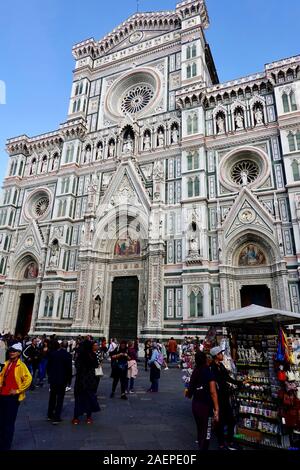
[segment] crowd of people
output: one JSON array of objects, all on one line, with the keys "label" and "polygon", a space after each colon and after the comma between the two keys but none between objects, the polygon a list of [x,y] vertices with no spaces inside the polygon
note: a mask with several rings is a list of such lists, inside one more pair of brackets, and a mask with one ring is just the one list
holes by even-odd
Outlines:
[{"label": "crowd of people", "polygon": [[[234,418],[230,403],[230,384],[239,385],[230,375],[222,363],[223,359],[223,351],[221,347],[212,348],[209,355],[205,355],[203,342],[198,338],[185,338],[180,346],[173,337],[165,345],[157,340],[147,340],[140,346],[138,339],[134,341],[118,341],[113,337],[107,345],[105,337],[97,341],[89,336],[66,340],[58,340],[56,336],[46,337],[23,338],[6,335],[0,338],[0,425],[0,450],[10,450],[13,438],[14,428],[20,402],[25,398],[25,391],[30,388],[42,387],[47,379],[49,386],[49,395],[47,419],[55,425],[60,424],[65,394],[71,390],[72,379],[75,374],[74,391],[75,402],[72,423],[78,425],[82,416],[86,414],[86,424],[93,424],[92,414],[101,411],[96,394],[103,371],[102,365],[104,360],[110,361],[112,384],[110,398],[114,398],[120,383],[120,399],[127,400],[129,394],[135,393],[135,385],[140,365],[139,360],[144,361],[145,371],[150,370],[150,386],[148,392],[157,394],[162,369],[168,370],[168,364],[173,363],[179,367],[186,367],[185,361],[187,357],[191,372],[186,389],[186,397],[192,398],[192,410],[197,428],[199,450],[208,450],[213,425],[214,426],[220,449],[233,449]],[[226,440],[223,432],[227,428]],[[143,350],[144,358],[140,357]]]},{"label": "crowd of people", "polygon": [[37,387],[43,387],[47,380],[49,387],[49,395],[47,419],[56,425],[63,421],[61,417],[65,393],[71,390],[72,380],[75,374],[74,391],[75,402],[72,423],[78,426],[81,416],[86,415],[86,424],[93,424],[92,414],[101,410],[97,398],[97,391],[103,371],[102,365],[105,359],[110,360],[111,369],[112,387],[110,398],[114,398],[120,382],[121,399],[128,400],[128,394],[135,394],[135,382],[138,376],[139,356],[144,349],[145,370],[150,369],[150,386],[148,392],[157,393],[159,389],[159,381],[162,367],[167,370],[169,360],[177,362],[177,343],[172,337],[166,345],[154,340],[148,340],[141,346],[138,339],[131,341],[123,340],[119,342],[113,337],[107,345],[105,337],[96,342],[90,334],[85,337],[80,336],[75,339],[59,340],[56,335],[31,338],[27,337],[23,338],[9,334],[0,336],[0,450],[7,450],[11,447],[19,404],[25,397],[25,392],[29,387],[32,391]]}]

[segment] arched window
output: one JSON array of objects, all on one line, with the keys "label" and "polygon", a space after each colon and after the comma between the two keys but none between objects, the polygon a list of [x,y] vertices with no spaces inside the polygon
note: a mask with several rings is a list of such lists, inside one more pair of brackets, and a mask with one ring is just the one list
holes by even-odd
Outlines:
[{"label": "arched window", "polygon": [[82,94],[83,92],[83,82],[81,82],[79,88],[79,94]]},{"label": "arched window", "polygon": [[197,65],[198,64],[194,63],[192,65],[192,77],[195,77],[197,74]]},{"label": "arched window", "polygon": [[188,315],[192,318],[202,317],[203,315],[203,297],[201,292],[198,292],[198,294],[195,294],[193,290],[190,295],[189,303],[190,309],[190,315]]},{"label": "arched window", "polygon": [[21,176],[22,176],[23,172],[23,170],[24,164],[22,160],[20,163],[20,165],[18,175]]},{"label": "arched window", "polygon": [[192,58],[196,57],[197,53],[197,49],[196,44],[193,44],[192,49]]},{"label": "arched window", "polygon": [[4,258],[2,258],[0,262],[0,274],[4,274]]},{"label": "arched window", "polygon": [[11,211],[8,224],[10,226],[12,226],[13,221],[14,213],[15,212]]},{"label": "arched window", "polygon": [[4,246],[4,251],[7,251],[8,250],[9,238],[10,237],[6,236]]},{"label": "arched window", "polygon": [[49,302],[49,298],[48,294],[45,301],[44,312],[44,317],[47,317],[48,316]]},{"label": "arched window", "polygon": [[292,152],[296,150],[295,139],[295,135],[290,132],[288,135],[289,151]]},{"label": "arched window", "polygon": [[188,181],[188,195],[189,199],[191,197],[193,197],[193,181],[194,180],[190,179]]},{"label": "arched window", "polygon": [[191,46],[188,46],[186,52],[186,58],[187,60],[191,58]]},{"label": "arched window", "polygon": [[66,214],[67,200],[64,200],[62,206],[62,216],[65,216]]},{"label": "arched window", "polygon": [[297,110],[297,106],[296,101],[295,94],[292,90],[289,96],[290,98],[291,110],[293,111]]},{"label": "arched window", "polygon": [[15,205],[17,201],[18,192],[16,189],[14,193],[13,204]]},{"label": "arched window", "polygon": [[300,180],[299,165],[299,164],[295,159],[292,164],[292,168],[294,181],[298,181]]},{"label": "arched window", "polygon": [[296,134],[297,149],[300,150],[300,131],[298,130]]},{"label": "arched window", "polygon": [[41,169],[41,173],[44,173],[47,169],[47,156],[45,156],[42,158]]},{"label": "arched window", "polygon": [[73,105],[72,112],[75,113],[76,112],[77,102],[78,101],[74,100]]},{"label": "arched window", "polygon": [[52,317],[53,313],[54,299],[54,298],[55,297],[51,296],[49,304],[48,317]]},{"label": "arched window", "polygon": [[290,112],[289,100],[287,95],[285,92],[282,96],[283,108],[285,113]]},{"label": "arched window", "polygon": [[200,195],[200,184],[199,179],[200,178],[196,177],[194,183],[194,196],[196,197]]},{"label": "arched window", "polygon": [[191,79],[192,71],[191,65],[188,65],[186,70],[186,74],[188,80],[190,77]]},{"label": "arched window", "polygon": [[188,171],[193,170],[193,157],[190,153],[187,157],[187,167]]},{"label": "arched window", "polygon": [[193,120],[191,115],[190,114],[187,118],[187,134],[189,135],[193,133]]},{"label": "arched window", "polygon": [[193,133],[198,133],[198,118],[197,114],[194,114],[193,117]]}]

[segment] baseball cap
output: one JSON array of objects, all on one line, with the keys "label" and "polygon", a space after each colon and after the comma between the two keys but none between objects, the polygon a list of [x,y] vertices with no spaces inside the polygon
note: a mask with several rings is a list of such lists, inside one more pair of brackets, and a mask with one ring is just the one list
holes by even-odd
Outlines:
[{"label": "baseball cap", "polygon": [[224,348],[220,347],[222,346],[219,346],[212,348],[210,351],[211,356],[215,357],[216,356],[220,353],[223,353],[224,352]]},{"label": "baseball cap", "polygon": [[22,352],[22,345],[21,343],[17,343],[9,347],[9,351],[20,352]]}]

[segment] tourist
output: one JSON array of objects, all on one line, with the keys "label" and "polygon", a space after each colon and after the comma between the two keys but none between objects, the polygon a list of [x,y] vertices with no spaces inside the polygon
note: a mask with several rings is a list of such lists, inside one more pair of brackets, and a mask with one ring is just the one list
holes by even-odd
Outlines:
[{"label": "tourist", "polygon": [[167,354],[166,347],[164,343],[157,342],[158,348],[161,353],[163,357],[163,361],[162,365],[164,368],[164,370],[168,370],[167,358]]},{"label": "tourist", "polygon": [[75,365],[76,367],[76,376],[74,388],[75,403],[74,412],[74,416],[72,422],[75,426],[79,424],[79,417],[85,413],[87,417],[87,424],[93,424],[92,413],[100,411],[100,408],[97,399],[96,392],[98,383],[95,371],[98,365],[96,355],[93,351],[93,346],[91,340],[84,340],[81,345]]},{"label": "tourist", "polygon": [[147,339],[145,342],[144,346],[144,350],[145,366],[145,372],[146,370],[147,372],[148,362],[151,356],[151,341]]},{"label": "tourist", "polygon": [[151,357],[148,363],[150,367],[150,378],[151,386],[148,392],[158,392],[160,375],[161,369],[161,365],[159,362],[159,356],[160,354],[157,343],[153,341],[152,348],[152,352]]},{"label": "tourist", "polygon": [[40,352],[38,346],[37,347],[38,340],[37,338],[33,338],[31,342],[25,349],[23,352],[23,356],[25,360],[25,362],[32,376],[32,380],[31,389],[35,389],[35,386],[36,374],[38,370],[40,359]]},{"label": "tourist", "polygon": [[104,359],[104,354],[102,349],[100,349],[99,344],[97,341],[93,341],[93,352],[95,353],[97,360],[97,367],[95,373],[97,382],[97,386],[96,391],[96,393],[99,385],[100,379],[103,374],[102,364]]},{"label": "tourist", "polygon": [[57,343],[53,351],[50,352],[47,367],[48,379],[50,386],[50,392],[48,406],[48,420],[52,422],[52,424],[58,424],[62,421],[61,416],[65,393],[67,385],[71,383],[72,377],[72,355],[67,351],[68,345],[68,341],[62,341],[61,344]]},{"label": "tourist", "polygon": [[6,360],[6,352],[7,348],[5,339],[4,337],[0,337],[0,373],[2,369]]},{"label": "tourist", "polygon": [[49,349],[49,340],[45,338],[43,338],[42,342],[39,347],[39,351],[40,359],[38,367],[39,385],[39,386],[43,386],[43,383],[46,376],[46,372],[49,354],[50,350]]},{"label": "tourist", "polygon": [[172,337],[171,337],[168,343],[168,350],[170,355],[170,359],[171,363],[177,361],[177,344],[176,340]]},{"label": "tourist", "polygon": [[191,377],[188,389],[186,395],[189,398],[193,398],[192,407],[193,414],[196,422],[199,451],[208,451],[211,436],[212,422],[212,415],[214,419],[216,423],[219,418],[219,406],[215,379],[210,369],[207,364],[207,358],[204,352],[197,352],[195,356],[195,367]]},{"label": "tourist", "polygon": [[113,398],[119,381],[121,386],[121,399],[127,399],[126,393],[127,379],[128,363],[129,357],[128,353],[127,342],[123,340],[120,344],[115,350],[110,353],[111,361],[111,365],[112,369],[111,378],[113,378],[112,390],[110,398]]},{"label": "tourist", "polygon": [[129,358],[128,362],[127,381],[127,393],[134,393],[134,383],[136,378],[138,374],[137,359],[137,353],[136,348],[130,340],[128,343],[128,354]]},{"label": "tourist", "polygon": [[32,381],[32,377],[27,367],[20,359],[22,351],[22,343],[17,343],[9,348],[9,360],[5,362],[4,367],[0,374],[0,451],[10,450],[13,438],[15,423],[20,402],[25,398],[25,392],[29,387]]},{"label": "tourist", "polygon": [[[229,374],[222,362],[224,358],[223,354],[224,350],[220,345],[211,349],[210,353],[213,359],[210,367],[216,381],[219,405],[219,420],[216,428],[216,432],[220,449],[237,450],[233,443],[234,430],[235,422],[232,409],[230,402],[230,396],[229,383],[236,385],[240,385],[241,382],[234,380]],[[227,448],[225,444],[224,427],[227,426]]]}]

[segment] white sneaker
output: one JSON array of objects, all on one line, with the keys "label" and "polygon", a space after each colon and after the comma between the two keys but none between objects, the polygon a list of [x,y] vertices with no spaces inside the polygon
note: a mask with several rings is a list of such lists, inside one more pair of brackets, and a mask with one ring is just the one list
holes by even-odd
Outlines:
[{"label": "white sneaker", "polygon": [[65,391],[67,392],[71,390],[71,387],[66,387]]},{"label": "white sneaker", "polygon": [[165,367],[164,370],[169,370],[169,368],[167,367]]}]

